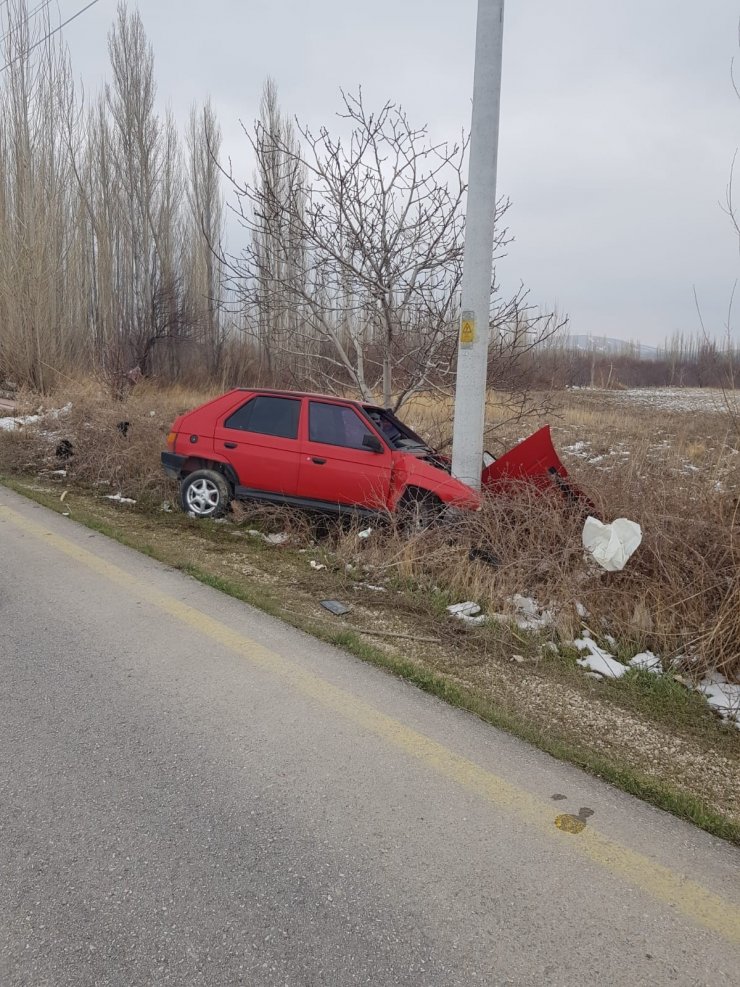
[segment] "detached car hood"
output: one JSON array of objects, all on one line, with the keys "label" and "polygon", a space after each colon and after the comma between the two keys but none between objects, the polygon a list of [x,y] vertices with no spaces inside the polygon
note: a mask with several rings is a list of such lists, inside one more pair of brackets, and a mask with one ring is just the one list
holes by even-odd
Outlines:
[{"label": "detached car hood", "polygon": [[574,502],[579,501],[590,508],[594,507],[588,496],[570,481],[568,472],[559,458],[552,441],[550,425],[546,425],[521,442],[485,468],[482,473],[482,487],[492,493],[500,493],[507,487],[523,483],[533,485],[539,489],[545,491],[554,487],[568,500]]}]

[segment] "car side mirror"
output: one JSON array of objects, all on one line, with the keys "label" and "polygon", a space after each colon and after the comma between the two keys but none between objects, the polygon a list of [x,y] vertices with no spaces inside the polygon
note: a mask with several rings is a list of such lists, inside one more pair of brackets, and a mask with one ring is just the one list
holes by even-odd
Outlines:
[{"label": "car side mirror", "polygon": [[369,449],[375,453],[383,453],[383,446],[379,438],[370,434],[364,434],[362,441],[362,446]]}]

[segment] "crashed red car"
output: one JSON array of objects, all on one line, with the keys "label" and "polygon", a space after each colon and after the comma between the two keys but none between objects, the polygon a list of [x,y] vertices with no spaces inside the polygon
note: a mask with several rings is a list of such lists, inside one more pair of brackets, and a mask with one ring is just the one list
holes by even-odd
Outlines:
[{"label": "crashed red car", "polygon": [[[371,515],[408,510],[431,519],[448,509],[477,510],[482,502],[479,493],[450,475],[450,461],[430,447],[390,411],[371,404],[324,395],[284,391],[242,388],[233,390],[177,418],[167,439],[168,451],[161,454],[164,472],[179,481],[181,507],[201,519],[223,516],[232,500],[268,502],[327,513]],[[554,479],[566,485],[567,473],[557,457],[546,427],[483,470],[483,485],[493,489],[512,480],[524,479],[551,486]]]}]

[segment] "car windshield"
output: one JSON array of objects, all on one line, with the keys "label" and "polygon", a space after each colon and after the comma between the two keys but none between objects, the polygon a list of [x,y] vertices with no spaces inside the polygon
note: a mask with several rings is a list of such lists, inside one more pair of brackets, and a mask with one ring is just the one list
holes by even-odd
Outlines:
[{"label": "car windshield", "polygon": [[403,423],[389,410],[372,407],[365,407],[364,411],[368,417],[383,435],[392,447],[399,449],[420,448],[428,448],[424,440]]}]

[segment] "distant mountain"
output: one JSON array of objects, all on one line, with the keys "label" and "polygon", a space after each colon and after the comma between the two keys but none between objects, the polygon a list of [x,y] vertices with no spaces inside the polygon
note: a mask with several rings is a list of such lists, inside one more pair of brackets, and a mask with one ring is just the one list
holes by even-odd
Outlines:
[{"label": "distant mountain", "polygon": [[625,355],[634,356],[640,359],[649,360],[657,359],[658,353],[657,348],[640,343],[605,337],[601,337],[590,334],[572,334],[564,337],[564,343],[566,347],[580,351],[612,356]]}]

